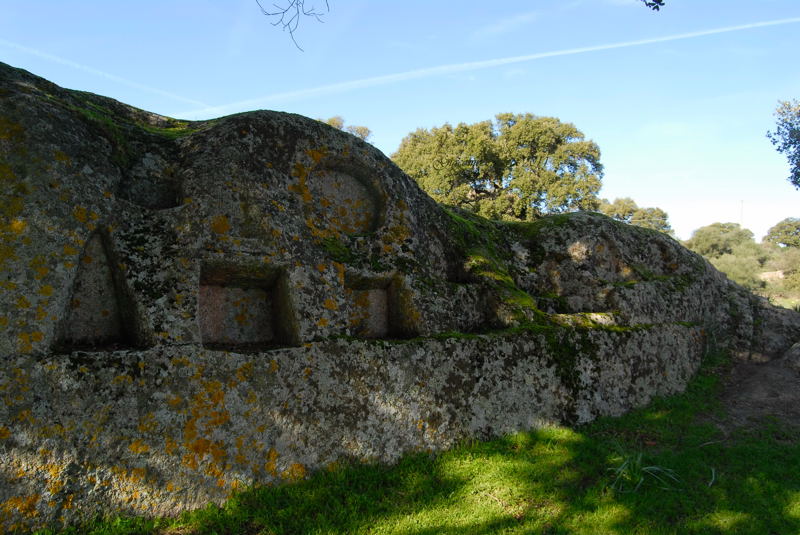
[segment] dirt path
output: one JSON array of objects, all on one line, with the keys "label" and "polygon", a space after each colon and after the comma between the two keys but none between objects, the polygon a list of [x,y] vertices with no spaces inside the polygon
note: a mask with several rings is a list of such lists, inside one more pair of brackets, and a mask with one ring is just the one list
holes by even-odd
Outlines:
[{"label": "dirt path", "polygon": [[733,362],[732,367],[724,380],[724,386],[721,398],[726,414],[723,418],[710,418],[726,434],[736,428],[749,427],[757,427],[774,418],[791,425],[800,427],[800,373],[789,366],[783,358],[761,363],[739,360]]}]

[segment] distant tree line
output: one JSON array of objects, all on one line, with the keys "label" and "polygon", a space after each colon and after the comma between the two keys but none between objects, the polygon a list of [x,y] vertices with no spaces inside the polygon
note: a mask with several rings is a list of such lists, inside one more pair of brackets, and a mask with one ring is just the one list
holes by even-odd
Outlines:
[{"label": "distant tree line", "polygon": [[[761,244],[756,243],[752,232],[735,223],[716,223],[697,229],[689,240],[684,243],[687,247],[704,256],[718,269],[726,274],[732,280],[752,290],[761,292],[773,297],[784,298],[791,296],[800,303],[800,218],[786,218],[769,229]],[[763,276],[764,273],[774,273],[771,279]]]}]

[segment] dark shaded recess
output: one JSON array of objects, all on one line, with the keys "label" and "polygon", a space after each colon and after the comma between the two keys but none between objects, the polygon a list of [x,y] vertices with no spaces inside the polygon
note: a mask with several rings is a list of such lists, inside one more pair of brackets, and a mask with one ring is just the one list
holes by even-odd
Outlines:
[{"label": "dark shaded recess", "polygon": [[[76,351],[110,351],[124,349],[143,349],[153,345],[153,339],[147,328],[123,273],[118,268],[119,262],[112,246],[112,240],[106,232],[97,231],[89,237],[79,260],[76,274],[57,333],[53,351],[65,353]],[[108,291],[97,299],[92,299],[91,288],[86,287],[89,280],[85,277],[90,269],[102,272],[102,282],[107,285]],[[91,247],[101,255],[87,263],[87,251]],[[73,304],[77,301],[90,304],[84,306],[82,315],[77,313]],[[98,331],[98,324],[113,327],[105,332]]]},{"label": "dark shaded recess", "polygon": [[385,328],[381,328],[376,331],[369,326],[370,322],[355,327],[354,336],[358,338],[375,339],[405,339],[417,337],[419,333],[413,307],[411,294],[405,286],[402,277],[397,275],[384,277],[366,277],[356,274],[347,273],[344,286],[352,292],[351,297],[354,302],[350,305],[355,311],[358,307],[355,302],[364,292],[375,291],[385,292],[385,309],[370,311],[384,315],[371,322],[374,326],[385,325]]},{"label": "dark shaded recess", "polygon": [[[251,264],[233,264],[222,261],[207,261],[201,266],[198,302],[198,319],[201,326],[202,343],[205,348],[216,350],[226,350],[238,352],[259,352],[284,347],[295,347],[300,345],[298,324],[294,306],[292,302],[288,273],[282,268],[261,265],[255,262]],[[261,331],[244,338],[238,340],[233,336],[221,337],[211,329],[202,327],[208,325],[211,303],[203,301],[203,287],[213,290],[224,296],[226,292],[234,292],[238,289],[257,296],[263,296],[264,306],[268,311],[267,324],[261,326]],[[224,318],[235,317],[236,311],[230,308],[231,304],[223,302],[217,314]]]}]

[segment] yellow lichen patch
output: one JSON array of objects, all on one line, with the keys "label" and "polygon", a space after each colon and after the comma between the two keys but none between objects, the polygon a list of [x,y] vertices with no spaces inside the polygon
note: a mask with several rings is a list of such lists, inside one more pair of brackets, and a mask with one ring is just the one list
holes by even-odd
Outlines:
[{"label": "yellow lichen patch", "polygon": [[124,374],[119,374],[121,375],[117,375],[112,381],[112,384],[115,385],[124,383],[131,384],[133,383],[133,379],[130,375]]},{"label": "yellow lichen patch", "polygon": [[279,366],[278,362],[274,359],[273,358],[270,362],[269,371],[272,373],[278,372]]},{"label": "yellow lichen patch", "polygon": [[74,247],[69,245],[65,245],[63,248],[64,255],[73,256],[78,254],[78,250]]},{"label": "yellow lichen patch", "polygon": [[326,318],[320,318],[316,323],[317,326],[321,327],[325,327],[329,325],[329,320]]},{"label": "yellow lichen patch", "polygon": [[219,235],[225,234],[230,231],[231,225],[226,215],[218,215],[212,219],[211,226],[212,231]]},{"label": "yellow lichen patch", "polygon": [[305,466],[299,463],[292,463],[287,470],[284,471],[281,475],[282,478],[289,481],[298,481],[304,479],[306,475],[306,470]]},{"label": "yellow lichen patch", "polygon": [[267,457],[267,461],[264,466],[265,471],[274,477],[277,477],[277,464],[278,454],[276,450],[272,447],[268,450]]},{"label": "yellow lichen patch", "polygon": [[343,285],[345,280],[345,266],[342,264],[338,262],[333,262],[333,265],[337,272],[337,277],[339,281],[339,283]]},{"label": "yellow lichen patch", "polygon": [[42,341],[44,337],[44,333],[37,331],[27,333],[29,332],[22,332],[18,334],[18,348],[21,353],[28,353],[32,352],[33,348],[33,343]]},{"label": "yellow lichen patch", "polygon": [[322,273],[326,271],[328,265],[321,263],[316,266],[316,267],[318,271]]},{"label": "yellow lichen patch", "polygon": [[75,206],[72,212],[75,219],[82,223],[86,223],[88,221],[89,217],[88,211],[85,207],[81,206]]},{"label": "yellow lichen patch", "polygon": [[0,440],[3,440],[8,438],[11,436],[11,432],[8,428],[4,426],[0,426]]},{"label": "yellow lichen patch", "polygon": [[327,154],[327,150],[324,148],[320,149],[309,149],[305,151],[308,156],[316,163],[319,163]]},{"label": "yellow lichen patch", "polygon": [[288,186],[289,191],[300,194],[304,202],[308,203],[312,201],[311,193],[306,183],[309,170],[305,166],[298,162],[294,166],[291,175],[298,178],[298,184]]},{"label": "yellow lichen patch", "polygon": [[306,367],[304,370],[303,375],[304,373],[304,378],[307,379],[312,375],[312,370],[310,367]]},{"label": "yellow lichen patch", "polygon": [[198,466],[198,462],[195,454],[187,453],[183,455],[181,462],[182,465],[192,470],[197,470]]},{"label": "yellow lichen patch", "polygon": [[179,447],[178,442],[170,437],[165,437],[165,444],[164,449],[167,454],[170,455],[174,454],[178,449]]},{"label": "yellow lichen patch", "polygon": [[137,430],[141,433],[148,433],[152,432],[156,429],[157,423],[154,412],[150,412],[140,418],[139,422],[137,426]]},{"label": "yellow lichen patch", "polygon": [[19,235],[23,233],[27,227],[27,223],[22,219],[17,218],[11,221],[8,226],[9,230],[13,233]]},{"label": "yellow lichen patch", "polygon": [[44,266],[38,266],[34,268],[35,274],[34,276],[36,280],[40,280],[46,276],[49,272],[50,271],[48,267]]},{"label": "yellow lichen patch", "polygon": [[33,494],[29,496],[19,496],[13,497],[0,504],[0,509],[7,515],[17,514],[25,518],[32,518],[37,516],[38,512],[36,507],[41,498],[40,494]]},{"label": "yellow lichen patch", "polygon": [[54,288],[50,285],[43,285],[39,290],[39,294],[43,295],[44,296],[50,296],[53,294]]},{"label": "yellow lichen patch", "polygon": [[8,324],[8,317],[6,316],[0,316],[0,327],[6,327]]},{"label": "yellow lichen patch", "polygon": [[64,164],[69,165],[71,164],[71,160],[69,156],[64,152],[60,150],[56,150],[54,153],[54,159],[59,162]]},{"label": "yellow lichen patch", "polygon": [[32,425],[35,424],[35,420],[30,409],[26,409],[19,412],[16,417],[17,421],[21,422],[25,422]]},{"label": "yellow lichen patch", "polygon": [[324,302],[323,305],[326,309],[331,310],[337,310],[338,306],[335,301],[331,298],[327,298]]},{"label": "yellow lichen patch", "polygon": [[16,307],[19,309],[23,309],[30,308],[31,304],[29,300],[24,296],[19,296],[16,301]]},{"label": "yellow lichen patch", "polygon": [[236,377],[239,382],[243,382],[249,379],[252,375],[254,367],[254,362],[248,362],[239,367],[236,372]]}]

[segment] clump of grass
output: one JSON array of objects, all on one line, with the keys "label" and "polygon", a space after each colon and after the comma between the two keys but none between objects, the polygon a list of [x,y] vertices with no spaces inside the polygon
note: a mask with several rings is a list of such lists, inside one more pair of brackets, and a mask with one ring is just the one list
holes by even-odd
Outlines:
[{"label": "clump of grass", "polygon": [[617,466],[609,469],[615,476],[609,487],[617,492],[636,492],[648,481],[654,482],[659,489],[666,490],[674,490],[680,481],[674,470],[652,464],[647,464],[642,451],[630,454],[623,454],[619,457]]}]

